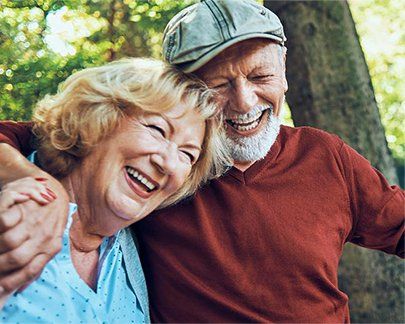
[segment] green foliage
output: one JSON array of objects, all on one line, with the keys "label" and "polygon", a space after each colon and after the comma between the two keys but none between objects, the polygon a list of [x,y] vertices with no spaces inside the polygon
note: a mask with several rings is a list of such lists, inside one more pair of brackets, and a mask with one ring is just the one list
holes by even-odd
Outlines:
[{"label": "green foliage", "polygon": [[403,8],[403,2],[394,0],[365,0],[359,1],[351,0],[350,6],[369,69],[382,121],[386,131],[386,136],[388,144],[395,158],[399,164],[403,165],[405,158],[405,134],[404,130],[405,110],[405,80],[403,77],[405,74],[405,16]]},{"label": "green foliage", "polygon": [[56,92],[58,84],[75,71],[87,67],[101,64],[123,56],[150,56],[159,57],[163,28],[176,12],[196,1],[190,0],[173,1],[167,0],[139,1],[127,0],[89,0],[85,1],[73,0],[38,0],[14,1],[0,0],[0,119],[26,120],[30,118],[34,104],[46,94]]},{"label": "green foliage", "polygon": [[[160,57],[162,32],[169,19],[179,11],[197,0],[75,0],[0,0],[0,119],[11,119],[20,120],[29,119],[35,103],[46,94],[55,92],[58,84],[75,71],[90,66],[97,65],[124,56],[147,56]],[[401,3],[393,0],[363,0],[350,2],[370,70],[389,145],[397,159],[405,160],[405,136],[400,124],[405,118],[404,99],[404,49],[404,19],[397,16],[402,13]],[[289,111],[285,110],[287,123],[292,124]]]},{"label": "green foliage", "polygon": [[103,62],[97,56],[97,51],[91,51],[83,49],[70,56],[59,55],[51,50],[45,41],[50,32],[47,22],[48,16],[68,3],[75,5],[76,1],[3,1],[0,14],[0,119],[28,120],[31,115],[32,109],[36,102],[46,94],[55,92],[58,84],[75,71],[84,67]]}]

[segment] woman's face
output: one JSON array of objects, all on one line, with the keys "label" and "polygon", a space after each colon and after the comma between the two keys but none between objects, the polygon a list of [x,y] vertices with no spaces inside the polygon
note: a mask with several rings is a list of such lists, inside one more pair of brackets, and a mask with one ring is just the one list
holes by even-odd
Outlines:
[{"label": "woman's face", "polygon": [[107,139],[99,143],[89,156],[85,158],[79,168],[73,172],[70,178],[74,189],[75,200],[78,204],[81,220],[86,222],[93,232],[105,236],[110,236],[120,229],[145,217],[182,186],[200,154],[205,132],[205,123],[199,114],[187,109],[184,105],[180,105],[162,115],[158,114],[143,114],[139,116],[126,119],[115,133]]}]

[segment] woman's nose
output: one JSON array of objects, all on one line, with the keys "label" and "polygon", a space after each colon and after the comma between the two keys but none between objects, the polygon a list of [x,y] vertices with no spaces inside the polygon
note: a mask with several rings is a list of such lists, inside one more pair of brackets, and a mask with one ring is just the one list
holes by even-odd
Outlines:
[{"label": "woman's nose", "polygon": [[170,142],[168,142],[167,145],[158,152],[151,155],[151,161],[158,169],[161,173],[169,175],[173,175],[175,172],[178,165],[178,156],[177,151],[178,153],[177,144]]}]

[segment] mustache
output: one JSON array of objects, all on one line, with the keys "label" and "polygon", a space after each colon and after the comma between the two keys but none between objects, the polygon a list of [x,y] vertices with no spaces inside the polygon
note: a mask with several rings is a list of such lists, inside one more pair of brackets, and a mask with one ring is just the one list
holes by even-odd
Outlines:
[{"label": "mustache", "polygon": [[224,116],[227,119],[248,119],[268,109],[270,109],[272,114],[274,107],[271,103],[268,104],[263,104],[254,106],[248,113],[242,114],[229,113],[225,113]]}]

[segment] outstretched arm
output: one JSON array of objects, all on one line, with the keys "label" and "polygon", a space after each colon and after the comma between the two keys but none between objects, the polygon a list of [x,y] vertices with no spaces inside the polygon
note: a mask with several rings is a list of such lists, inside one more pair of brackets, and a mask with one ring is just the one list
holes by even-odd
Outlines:
[{"label": "outstretched arm", "polygon": [[353,227],[348,240],[353,243],[367,248],[379,250],[405,258],[404,246],[405,228],[404,224],[405,216],[405,191],[396,185],[392,186],[388,183],[382,173],[372,167],[369,161],[368,161],[348,145],[344,144],[341,149],[341,154],[348,186],[349,197],[349,201],[353,219]]},{"label": "outstretched arm", "polygon": [[[0,188],[14,180],[29,177],[46,179],[46,184],[58,197],[50,204],[41,206],[33,201],[24,202],[0,213],[0,297],[13,291],[28,283],[34,278],[39,275],[46,264],[60,249],[61,243],[61,238],[65,225],[68,212],[68,196],[62,185],[55,179],[29,162],[16,148],[24,149],[20,145],[26,143],[27,139],[22,143],[16,143],[13,138],[8,137],[9,141],[4,141],[4,136],[0,136],[0,140],[7,143],[11,141],[14,147],[8,144],[0,144]],[[5,134],[0,128],[1,134]]]}]

